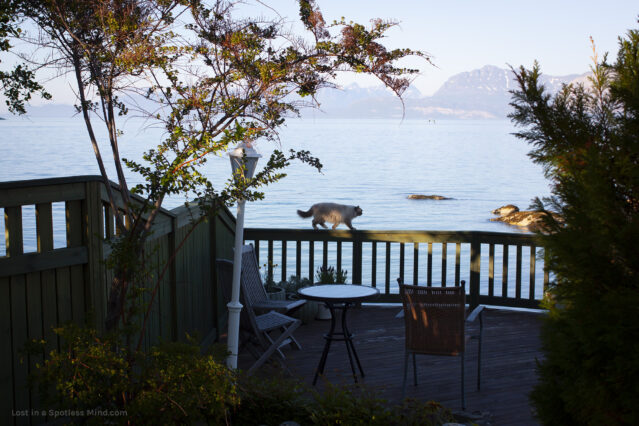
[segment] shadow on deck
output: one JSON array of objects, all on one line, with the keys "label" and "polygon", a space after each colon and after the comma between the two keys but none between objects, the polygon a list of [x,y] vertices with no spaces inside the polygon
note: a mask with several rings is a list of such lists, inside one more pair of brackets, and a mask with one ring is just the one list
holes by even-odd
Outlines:
[{"label": "shadow on deck", "polygon": [[[536,382],[536,359],[542,359],[539,337],[541,315],[537,313],[489,309],[484,312],[484,332],[482,366],[482,384],[480,392],[476,390],[477,358],[477,340],[472,340],[467,348],[466,363],[466,402],[468,412],[489,412],[494,425],[520,425],[535,424],[528,398],[529,393]],[[397,403],[401,395],[403,367],[404,325],[403,320],[394,318],[400,307],[365,306],[349,310],[348,326],[354,335],[356,348],[366,376],[359,381],[378,391],[381,397]],[[412,385],[412,370],[410,366],[406,396],[424,400],[436,400],[454,411],[461,409],[460,386],[460,361],[458,357],[440,357],[417,355],[418,387]],[[324,345],[323,335],[328,331],[330,321],[315,320],[310,324],[301,326],[294,334],[303,347],[301,351],[285,349],[287,364],[292,372],[310,385]],[[334,384],[353,383],[352,375],[344,342],[333,342],[327,361],[324,378],[318,381],[317,388],[322,389],[324,379]],[[253,360],[245,351],[241,351],[239,362],[240,368],[247,369]]]}]

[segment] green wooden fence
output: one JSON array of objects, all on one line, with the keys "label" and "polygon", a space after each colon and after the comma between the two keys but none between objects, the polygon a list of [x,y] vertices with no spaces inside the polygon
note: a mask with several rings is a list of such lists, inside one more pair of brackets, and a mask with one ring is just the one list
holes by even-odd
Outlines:
[{"label": "green wooden fence", "polygon": [[279,268],[281,280],[285,280],[290,275],[313,277],[317,267],[330,265],[349,270],[350,282],[379,287],[381,295],[377,302],[400,302],[396,284],[397,277],[408,283],[431,285],[458,285],[462,279],[467,281],[470,305],[484,304],[509,307],[538,308],[549,278],[542,256],[534,235],[524,234],[472,231],[383,231],[367,230],[347,231],[249,228],[245,230],[244,239],[255,244],[260,263],[267,265],[266,275],[275,278],[274,268]]},{"label": "green wooden fence", "polygon": [[[68,321],[91,324],[101,329],[106,311],[107,294],[112,275],[103,262],[109,251],[108,239],[115,235],[113,216],[107,201],[106,190],[99,175],[0,183],[0,209],[4,210],[5,252],[0,261],[0,363],[0,424],[29,424],[30,417],[13,416],[17,411],[30,410],[38,407],[37,394],[27,390],[27,376],[44,355],[22,357],[21,350],[27,340],[44,338],[47,342],[47,352],[59,348],[59,343],[51,328]],[[207,342],[215,339],[226,317],[215,274],[215,258],[232,258],[235,218],[223,208],[216,217],[210,217],[199,224],[179,251],[159,288],[144,341],[146,348],[162,339],[171,340],[183,339],[186,333],[197,334]],[[155,221],[152,235],[146,245],[147,253],[152,253],[151,271],[156,274],[168,261],[174,249],[185,237],[199,213],[197,209],[184,206],[171,210],[162,210]],[[25,252],[25,235],[26,231],[35,232],[31,252]],[[63,233],[64,246],[54,248],[54,235],[58,236]],[[35,218],[35,230],[25,229],[23,223],[33,222]],[[57,224],[53,219],[56,212],[64,216]],[[24,212],[32,213],[36,218],[28,217]],[[116,184],[111,187],[119,195]]]}]

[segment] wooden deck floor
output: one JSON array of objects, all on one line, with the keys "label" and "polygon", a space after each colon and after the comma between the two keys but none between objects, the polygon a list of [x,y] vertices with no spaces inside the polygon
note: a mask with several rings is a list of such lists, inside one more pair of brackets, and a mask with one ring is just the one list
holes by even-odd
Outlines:
[{"label": "wooden deck floor", "polygon": [[[528,394],[536,381],[536,359],[541,357],[539,337],[540,313],[487,309],[484,315],[484,332],[482,364],[482,384],[480,392],[476,390],[477,342],[473,339],[467,349],[466,362],[466,412],[489,412],[493,425],[522,425],[535,424],[528,398]],[[364,307],[349,310],[348,325],[355,338],[355,345],[366,376],[360,381],[380,392],[381,396],[392,401],[398,401],[401,394],[403,367],[404,321],[394,318],[400,307]],[[409,379],[406,396],[426,400],[435,400],[454,410],[461,410],[460,383],[460,359],[455,357],[417,356],[418,386],[413,386],[411,378],[412,370],[409,366]],[[310,324],[301,326],[294,334],[303,347],[301,351],[285,349],[287,364],[292,372],[310,384],[324,345],[323,335],[328,331],[330,321],[315,320]],[[318,381],[318,390],[323,387],[323,380],[338,384],[353,382],[344,342],[334,342],[328,357],[324,378]],[[248,368],[254,359],[244,352],[239,357],[239,368]]]}]

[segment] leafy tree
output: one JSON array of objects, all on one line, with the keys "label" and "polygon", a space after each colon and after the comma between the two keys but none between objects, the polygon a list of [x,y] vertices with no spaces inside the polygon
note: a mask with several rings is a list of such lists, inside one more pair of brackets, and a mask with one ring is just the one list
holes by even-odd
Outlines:
[{"label": "leafy tree", "polygon": [[[222,203],[229,205],[239,198],[254,200],[263,196],[259,189],[284,177],[283,169],[293,160],[300,160],[320,169],[322,164],[307,151],[275,152],[253,179],[230,179],[224,188],[215,187],[199,170],[210,155],[219,155],[239,142],[250,143],[257,139],[276,140],[279,129],[288,117],[296,115],[301,107],[317,106],[314,96],[320,88],[333,86],[333,79],[339,71],[351,71],[374,75],[401,97],[416,70],[397,67],[397,60],[413,55],[429,60],[423,53],[405,49],[388,50],[378,42],[397,23],[374,20],[370,28],[341,20],[327,25],[313,1],[299,0],[300,16],[305,33],[293,35],[281,18],[248,18],[237,8],[246,2],[182,0],[130,0],[120,1],[80,0],[16,0],[17,15],[36,24],[40,32],[35,44],[52,52],[46,64],[74,75],[78,100],[77,110],[82,114],[115,217],[119,237],[113,240],[109,264],[114,270],[107,310],[106,329],[132,324],[137,313],[135,304],[129,303],[143,282],[144,245],[152,230],[153,221],[167,196],[178,194],[195,195],[204,213],[212,212]],[[129,112],[122,95],[132,92],[141,94],[158,105],[149,111],[133,106],[148,117],[164,125],[166,138],[144,153],[143,163],[120,158],[118,118]],[[103,123],[106,127],[118,184],[124,204],[118,206],[118,197],[111,190],[103,156],[94,129],[95,123]],[[126,166],[144,178],[142,184],[130,188],[125,176]],[[128,190],[144,198],[142,207],[133,203]],[[274,12],[257,0],[253,7],[262,7],[263,13]],[[152,286],[155,295],[165,269]]]},{"label": "leafy tree", "polygon": [[558,211],[563,220],[557,221],[547,214],[547,225],[551,232],[540,237],[546,249],[548,265],[554,276],[545,301],[549,312],[542,329],[542,341],[545,357],[539,364],[540,381],[531,395],[539,418],[544,424],[636,424],[639,420],[639,307],[639,257],[636,250],[639,237],[639,31],[631,30],[620,40],[616,62],[609,64],[605,55],[600,61],[593,44],[593,65],[588,84],[567,85],[553,98],[539,83],[540,70],[537,63],[531,70],[520,68],[516,73],[520,90],[513,92],[511,119],[524,129],[515,134],[532,145],[531,158],[542,166],[552,183],[552,197],[535,201],[538,209]]},{"label": "leafy tree", "polygon": [[[9,71],[0,70],[0,87],[6,99],[6,104],[10,112],[22,114],[26,112],[25,107],[25,103],[31,99],[31,95],[35,92],[39,92],[42,97],[49,100],[51,96],[36,80],[34,71],[30,69],[24,64],[19,64]],[[10,38],[19,38],[21,33],[17,20],[17,0],[3,0],[0,4],[0,52],[7,52],[11,49]]]}]

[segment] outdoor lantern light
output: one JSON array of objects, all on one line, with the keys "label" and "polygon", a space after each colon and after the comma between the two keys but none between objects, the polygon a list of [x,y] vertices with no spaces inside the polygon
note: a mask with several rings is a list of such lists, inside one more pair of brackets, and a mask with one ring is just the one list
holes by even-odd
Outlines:
[{"label": "outdoor lantern light", "polygon": [[[239,301],[240,297],[240,285],[243,239],[244,211],[245,200],[241,198],[238,201],[236,222],[234,260],[233,265],[232,290],[231,300],[227,306],[229,310],[228,329],[228,350],[230,354],[227,359],[227,366],[233,369],[237,369],[237,362],[239,341],[240,319],[240,313],[242,306]],[[252,178],[256,168],[258,160],[261,156],[257,152],[250,143],[242,143],[229,153],[233,175],[236,180],[242,176],[248,179]]]}]

